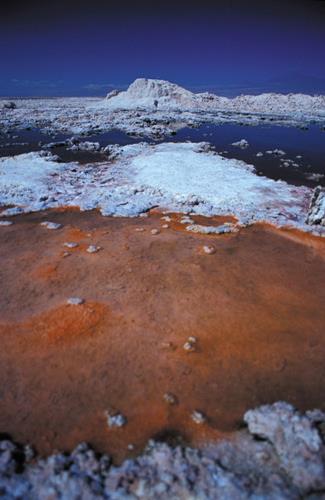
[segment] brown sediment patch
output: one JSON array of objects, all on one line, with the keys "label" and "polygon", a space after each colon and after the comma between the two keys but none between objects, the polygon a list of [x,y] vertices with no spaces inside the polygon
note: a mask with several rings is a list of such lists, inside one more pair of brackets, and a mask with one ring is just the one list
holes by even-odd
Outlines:
[{"label": "brown sediment patch", "polygon": [[[48,344],[63,343],[67,344],[78,339],[84,339],[99,333],[105,318],[106,326],[110,315],[107,307],[101,304],[91,303],[84,303],[80,305],[73,305],[67,304],[51,310],[44,312],[25,321],[16,324],[15,329],[16,338],[19,338],[20,345],[25,349],[32,347],[33,352],[36,353],[38,348]],[[7,325],[0,325],[0,331],[3,338],[7,334],[12,335],[11,330]]]},{"label": "brown sediment patch", "polygon": [[[88,441],[101,451],[107,451],[118,461],[129,455],[128,444],[134,444],[137,454],[151,437],[172,438],[179,434],[191,445],[216,438],[237,428],[246,409],[262,404],[285,399],[303,410],[314,407],[325,409],[323,394],[325,343],[325,241],[300,232],[279,230],[267,225],[254,225],[232,235],[210,236],[189,233],[170,223],[170,229],[162,230],[161,213],[152,213],[146,218],[131,219],[102,217],[96,212],[81,213],[70,210],[15,216],[15,225],[2,229],[0,249],[1,268],[0,309],[0,398],[1,402],[0,431],[11,433],[15,439],[32,442],[42,453],[49,453],[55,448],[70,449],[81,441]],[[109,429],[106,423],[105,410],[117,410],[128,418],[127,426],[119,429]],[[44,219],[62,223],[64,227],[57,231],[44,230],[38,223]],[[191,412],[200,409],[207,417],[207,423],[199,425],[192,421]],[[62,254],[65,241],[75,241],[80,245],[65,259]],[[198,338],[194,352],[188,352],[182,347],[190,335]],[[69,297],[82,297],[86,302],[78,307],[65,304]],[[208,225],[224,223],[224,219],[211,220],[194,217],[197,223]],[[213,255],[201,254],[200,249],[206,244],[215,246],[216,251]],[[90,255],[85,250],[90,243],[100,246],[101,252]],[[171,405],[164,400],[164,393],[173,393],[178,403]],[[161,229],[159,234],[151,235],[152,228]],[[171,214],[176,225],[180,216]]]}]

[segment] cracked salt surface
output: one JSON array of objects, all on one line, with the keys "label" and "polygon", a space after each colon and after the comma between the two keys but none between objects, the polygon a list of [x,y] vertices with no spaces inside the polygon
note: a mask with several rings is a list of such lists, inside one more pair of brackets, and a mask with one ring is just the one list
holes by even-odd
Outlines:
[{"label": "cracked salt surface", "polygon": [[0,205],[18,205],[2,212],[1,216],[64,206],[79,206],[81,210],[99,209],[103,215],[126,216],[137,216],[155,206],[165,207],[172,211],[206,215],[234,215],[242,225],[258,221],[267,221],[276,225],[297,227],[308,231],[323,232],[322,227],[306,225],[309,203],[312,197],[312,189],[302,186],[293,186],[281,181],[277,181],[256,175],[253,166],[239,160],[225,158],[212,151],[208,143],[163,143],[156,145],[140,143],[122,147],[116,146],[112,149],[113,160],[98,164],[78,165],[74,163],[58,163],[54,155],[41,153],[33,153],[0,159]]}]

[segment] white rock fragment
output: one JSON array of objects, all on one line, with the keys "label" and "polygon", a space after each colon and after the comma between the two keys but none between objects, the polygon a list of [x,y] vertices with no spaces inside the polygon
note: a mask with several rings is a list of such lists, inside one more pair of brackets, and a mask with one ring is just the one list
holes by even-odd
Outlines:
[{"label": "white rock fragment", "polygon": [[205,423],[206,422],[206,418],[205,415],[200,411],[196,410],[194,411],[193,411],[191,415],[191,419],[197,424],[200,425]]},{"label": "white rock fragment", "polygon": [[256,155],[256,157],[261,157],[265,155],[261,152],[258,152]]},{"label": "white rock fragment", "polygon": [[194,352],[196,350],[195,343],[188,341],[184,343],[183,348],[185,351],[190,352]]},{"label": "white rock fragment", "polygon": [[135,228],[135,231],[138,232],[144,232],[144,228]]},{"label": "white rock fragment", "polygon": [[62,224],[46,221],[40,223],[41,226],[45,227],[50,230],[56,230],[61,228],[62,226]]},{"label": "white rock fragment", "polygon": [[127,420],[125,416],[122,414],[117,412],[113,413],[107,411],[105,412],[107,419],[107,423],[110,428],[118,427],[122,427],[126,425],[127,424]]},{"label": "white rock fragment", "polygon": [[187,216],[185,216],[181,218],[180,223],[183,224],[194,224],[194,220]]},{"label": "white rock fragment", "polygon": [[215,253],[216,252],[216,248],[214,246],[210,245],[204,245],[203,248],[204,253],[209,254],[207,255],[211,255]]},{"label": "white rock fragment", "polygon": [[62,245],[68,248],[74,248],[78,247],[78,243],[72,242],[66,242]]},{"label": "white rock fragment", "polygon": [[241,139],[243,140],[240,140],[231,144],[232,146],[239,147],[243,149],[247,148],[249,145],[248,141],[245,139]]},{"label": "white rock fragment", "polygon": [[167,224],[163,224],[162,227],[164,229],[168,229],[170,226]]},{"label": "white rock fragment", "polygon": [[162,216],[161,219],[162,220],[168,223],[169,222],[173,221],[172,220],[170,216]]},{"label": "white rock fragment", "polygon": [[177,398],[174,394],[170,393],[165,393],[163,397],[164,401],[168,404],[170,405],[174,405],[178,403]]},{"label": "white rock fragment", "polygon": [[0,226],[3,226],[4,227],[12,225],[14,223],[11,221],[5,221],[1,220],[0,222]]},{"label": "white rock fragment", "polygon": [[157,235],[161,232],[157,229],[155,228],[150,231],[152,235]]},{"label": "white rock fragment", "polygon": [[67,301],[68,304],[71,305],[82,305],[84,303],[84,299],[77,297],[70,297]]},{"label": "white rock fragment", "polygon": [[94,245],[89,245],[87,249],[86,250],[87,252],[91,254],[96,253],[101,249],[101,247]]}]

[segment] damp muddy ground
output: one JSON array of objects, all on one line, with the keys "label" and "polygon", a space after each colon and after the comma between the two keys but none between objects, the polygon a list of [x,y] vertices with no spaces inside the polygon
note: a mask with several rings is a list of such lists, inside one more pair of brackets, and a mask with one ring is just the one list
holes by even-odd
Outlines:
[{"label": "damp muddy ground", "polygon": [[[141,452],[150,437],[197,446],[228,435],[240,427],[244,411],[262,404],[284,399],[302,411],[315,407],[325,410],[323,393],[325,344],[324,332],[325,316],[325,240],[297,232],[280,230],[264,225],[253,225],[234,234],[209,236],[189,233],[174,214],[166,229],[161,213],[153,212],[146,218],[105,218],[96,212],[81,213],[77,210],[59,210],[13,217],[13,225],[0,228],[0,341],[0,432],[6,432],[19,442],[29,442],[42,454],[49,454],[55,449],[70,450],[82,441],[87,441],[98,451],[110,453],[116,463]],[[108,428],[105,411],[119,412],[127,418],[127,424],[120,428]],[[208,225],[221,223],[225,219],[194,217],[197,222]],[[191,415],[195,409],[207,417],[203,425],[192,421]],[[196,337],[195,350],[188,352],[183,347],[190,336]],[[62,224],[60,229],[50,230],[39,223],[48,220]],[[69,297],[83,298],[82,305],[67,305]],[[92,255],[86,251],[90,244],[101,248]],[[214,247],[215,252],[209,255],[202,250],[206,245]],[[173,394],[174,404],[166,402],[164,394]],[[79,243],[74,249],[63,245],[68,242]]]}]

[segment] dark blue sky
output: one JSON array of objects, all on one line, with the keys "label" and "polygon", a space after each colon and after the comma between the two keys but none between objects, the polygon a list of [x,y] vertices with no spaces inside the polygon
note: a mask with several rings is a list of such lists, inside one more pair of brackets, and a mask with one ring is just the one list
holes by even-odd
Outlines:
[{"label": "dark blue sky", "polygon": [[138,76],[167,79],[197,91],[208,89],[231,95],[244,91],[257,92],[265,90],[319,92],[325,93],[325,2],[321,0],[269,1],[224,0],[187,2],[180,1],[168,2],[116,2],[118,6],[109,1],[97,0],[88,1],[76,0],[57,1],[53,4],[44,0],[41,2],[12,2],[1,12],[0,25],[0,95],[103,95],[112,87],[125,87]]}]

